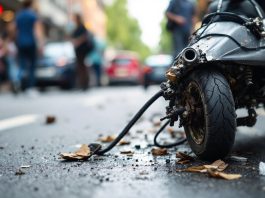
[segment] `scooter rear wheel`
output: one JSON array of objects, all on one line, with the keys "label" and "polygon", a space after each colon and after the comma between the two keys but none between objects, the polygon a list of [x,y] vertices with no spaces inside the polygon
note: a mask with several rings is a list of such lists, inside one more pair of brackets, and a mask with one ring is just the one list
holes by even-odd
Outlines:
[{"label": "scooter rear wheel", "polygon": [[234,101],[230,87],[225,77],[220,72],[205,70],[203,71],[195,71],[187,81],[185,90],[183,93],[183,102],[188,110],[188,117],[185,119],[184,126],[187,139],[191,148],[196,155],[203,159],[210,160],[220,159],[226,157],[230,152],[234,143],[236,127],[236,118]]}]

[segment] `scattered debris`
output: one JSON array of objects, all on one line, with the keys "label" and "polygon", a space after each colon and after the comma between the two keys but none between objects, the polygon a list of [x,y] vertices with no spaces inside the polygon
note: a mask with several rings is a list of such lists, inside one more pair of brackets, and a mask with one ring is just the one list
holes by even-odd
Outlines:
[{"label": "scattered debris", "polygon": [[24,175],[26,173],[20,169],[18,169],[15,173],[15,175]]},{"label": "scattered debris", "polygon": [[120,154],[123,154],[128,156],[132,156],[134,153],[135,152],[128,150],[129,151],[124,150],[126,151],[120,151]]},{"label": "scattered debris", "polygon": [[183,171],[197,173],[207,173],[212,177],[219,178],[223,179],[230,180],[238,179],[242,177],[242,175],[238,174],[229,174],[222,172],[229,166],[224,161],[220,160],[216,160],[216,161],[209,165],[205,165],[189,167],[185,169],[178,169],[176,170],[181,172]]},{"label": "scattered debris", "polygon": [[260,162],[259,165],[259,174],[265,176],[265,163],[264,162]]},{"label": "scattered debris", "polygon": [[139,150],[140,148],[141,150],[141,146],[139,145],[135,145],[135,149]]},{"label": "scattered debris", "polygon": [[163,148],[153,148],[151,151],[152,155],[157,156],[163,156],[168,154],[167,149]]},{"label": "scattered debris", "polygon": [[77,160],[86,160],[90,157],[97,151],[101,149],[101,145],[99,144],[89,144],[91,145],[82,144],[82,147],[81,145],[80,149],[73,153],[61,153],[60,156],[62,159],[74,161]]},{"label": "scattered debris", "polygon": [[121,140],[118,145],[122,146],[125,145],[130,145],[131,142],[130,141],[122,140]]},{"label": "scattered debris", "polygon": [[142,171],[138,174],[143,175],[147,175],[150,174],[146,171]]},{"label": "scattered debris", "polygon": [[248,159],[244,157],[236,156],[232,156],[231,155],[230,160],[237,162],[247,162]]},{"label": "scattered debris", "polygon": [[0,146],[0,150],[3,150],[4,148],[4,146]]},{"label": "scattered debris", "polygon": [[101,137],[97,140],[103,143],[109,143],[113,141],[114,141],[114,140],[116,137],[112,135],[113,136],[109,136]]},{"label": "scattered debris", "polygon": [[192,162],[190,161],[194,161],[194,158],[186,154],[181,152],[177,152],[176,154],[176,158],[181,158],[175,163],[182,164],[186,164]]},{"label": "scattered debris", "polygon": [[46,119],[46,124],[51,124],[55,123],[56,119],[56,117],[54,116],[47,116]]},{"label": "scattered debris", "polygon": [[225,170],[228,166],[229,165],[225,163],[225,162],[221,160],[217,160],[210,165],[204,165],[204,166],[207,170],[210,169],[218,171],[220,171],[220,172]]},{"label": "scattered debris", "polygon": [[157,127],[161,126],[161,121],[153,121],[153,126]]},{"label": "scattered debris", "polygon": [[23,169],[29,168],[32,166],[30,165],[23,165],[19,167]]},{"label": "scattered debris", "polygon": [[243,176],[240,174],[228,174],[223,172],[215,171],[217,170],[208,169],[207,171],[210,176],[216,178],[224,179],[229,180],[233,180],[241,178]]}]

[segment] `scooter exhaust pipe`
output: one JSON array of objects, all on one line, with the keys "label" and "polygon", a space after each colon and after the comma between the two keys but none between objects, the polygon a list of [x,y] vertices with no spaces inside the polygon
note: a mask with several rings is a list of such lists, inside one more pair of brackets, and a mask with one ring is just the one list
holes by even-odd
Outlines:
[{"label": "scooter exhaust pipe", "polygon": [[193,65],[197,63],[199,59],[199,55],[197,51],[193,48],[189,47],[185,49],[184,49],[182,53],[182,59],[184,63],[184,64],[189,65]]}]

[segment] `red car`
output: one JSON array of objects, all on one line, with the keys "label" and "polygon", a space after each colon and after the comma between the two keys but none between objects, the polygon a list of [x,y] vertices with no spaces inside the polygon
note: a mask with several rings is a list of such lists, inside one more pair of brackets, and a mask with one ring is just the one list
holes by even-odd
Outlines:
[{"label": "red car", "polygon": [[126,54],[120,54],[115,57],[111,62],[108,68],[107,69],[107,75],[109,80],[109,84],[127,83],[134,84],[140,84],[142,78],[141,65],[139,60],[136,55]]}]

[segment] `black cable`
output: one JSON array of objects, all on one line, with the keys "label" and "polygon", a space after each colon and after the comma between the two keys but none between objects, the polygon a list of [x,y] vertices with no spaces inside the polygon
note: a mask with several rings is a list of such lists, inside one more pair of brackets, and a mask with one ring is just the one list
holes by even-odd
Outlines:
[{"label": "black cable", "polygon": [[169,125],[170,121],[169,119],[159,130],[156,134],[154,138],[154,145],[160,148],[170,148],[183,144],[185,142],[186,142],[187,139],[185,138],[183,138],[176,142],[171,144],[162,145],[158,143],[157,139],[161,132],[163,132],[164,129]]},{"label": "black cable", "polygon": [[135,115],[132,119],[125,127],[114,141],[110,143],[107,147],[96,152],[95,154],[100,155],[102,155],[109,151],[120,142],[121,139],[128,133],[131,128],[138,120],[143,114],[156,100],[162,96],[163,96],[163,92],[161,89],[160,91],[156,93],[153,97],[148,100],[144,105]]}]

